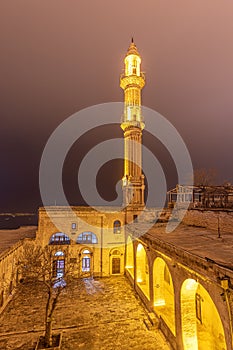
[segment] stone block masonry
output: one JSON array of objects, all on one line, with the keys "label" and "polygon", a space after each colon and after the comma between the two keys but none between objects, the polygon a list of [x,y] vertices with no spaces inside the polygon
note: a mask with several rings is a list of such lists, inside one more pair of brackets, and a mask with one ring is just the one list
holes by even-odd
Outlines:
[{"label": "stone block masonry", "polygon": [[[95,279],[89,278],[81,280],[75,280],[70,288],[65,290],[59,302],[55,313],[54,332],[63,330],[62,350],[113,350],[117,349],[124,350],[128,349],[143,350],[169,350],[170,348],[161,333],[156,329],[148,330],[143,321],[148,318],[147,312],[125,277],[120,276],[101,279]],[[31,286],[27,285],[22,291],[17,294],[7,306],[4,312],[0,317],[0,349],[17,350],[15,349],[29,350],[33,348],[39,335],[41,335],[43,331],[44,308],[43,307],[45,301],[43,288],[39,286]]]}]

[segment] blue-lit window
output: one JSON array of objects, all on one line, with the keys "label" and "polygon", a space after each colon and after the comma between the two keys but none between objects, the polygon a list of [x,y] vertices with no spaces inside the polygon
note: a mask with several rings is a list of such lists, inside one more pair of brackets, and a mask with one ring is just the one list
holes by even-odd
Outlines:
[{"label": "blue-lit window", "polygon": [[50,240],[49,244],[53,245],[57,245],[70,244],[70,240],[69,236],[65,235],[67,234],[61,233],[55,233],[57,234],[53,234]]},{"label": "blue-lit window", "polygon": [[94,233],[90,232],[84,232],[80,234],[77,239],[77,243],[84,244],[97,244],[98,242],[97,237]]},{"label": "blue-lit window", "polygon": [[121,222],[118,220],[116,220],[115,222],[114,220],[113,229],[114,234],[120,234],[121,232]]},{"label": "blue-lit window", "polygon": [[64,252],[60,251],[58,251],[53,255],[56,256],[64,256]]}]

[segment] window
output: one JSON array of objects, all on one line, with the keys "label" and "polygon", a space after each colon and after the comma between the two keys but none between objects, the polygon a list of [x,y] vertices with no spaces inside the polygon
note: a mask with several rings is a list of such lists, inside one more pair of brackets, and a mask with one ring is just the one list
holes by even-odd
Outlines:
[{"label": "window", "polygon": [[202,299],[200,295],[196,293],[195,299],[196,313],[196,317],[202,324],[202,314],[201,305]]},{"label": "window", "polygon": [[89,272],[90,270],[90,257],[84,256],[82,260],[82,271],[85,272]]},{"label": "window", "polygon": [[112,255],[120,255],[121,254],[119,250],[113,250]]},{"label": "window", "polygon": [[59,258],[59,256],[57,259],[53,260],[53,277],[56,278],[61,278],[64,276],[65,264],[65,260],[63,258]]},{"label": "window", "polygon": [[97,237],[94,233],[90,232],[84,232],[80,234],[77,239],[77,243],[84,244],[97,244],[98,242]]},{"label": "window", "polygon": [[62,251],[58,251],[53,255],[56,256],[64,256],[64,253]]},{"label": "window", "polygon": [[120,234],[121,232],[121,222],[118,220],[116,220],[115,222],[114,220],[113,229],[114,234]]},{"label": "window", "polygon": [[77,228],[77,224],[76,223],[72,223],[71,227],[73,231],[74,230]]},{"label": "window", "polygon": [[91,260],[90,256],[91,254],[89,250],[88,249],[84,249],[82,253],[82,272],[90,272],[91,268]]},{"label": "window", "polygon": [[53,234],[50,240],[49,244],[54,245],[70,244],[70,239],[66,234],[62,233],[55,233],[57,234]]},{"label": "window", "polygon": [[138,223],[138,215],[133,215],[133,221],[136,223]]},{"label": "window", "polygon": [[83,254],[90,254],[90,251],[88,249],[84,249],[83,252]]}]

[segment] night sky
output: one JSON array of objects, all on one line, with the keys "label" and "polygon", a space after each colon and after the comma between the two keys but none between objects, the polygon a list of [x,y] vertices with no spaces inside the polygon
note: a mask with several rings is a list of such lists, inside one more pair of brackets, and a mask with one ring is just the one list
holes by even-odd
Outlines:
[{"label": "night sky", "polygon": [[[142,57],[142,70],[146,72],[147,84],[143,91],[143,104],[159,112],[173,124],[182,136],[190,152],[194,168],[216,168],[218,175],[218,182],[228,181],[233,182],[233,164],[232,160],[233,136],[233,0],[174,0],[129,1],[89,0],[19,0],[2,0],[0,12],[0,70],[1,120],[0,143],[1,160],[0,183],[0,211],[35,211],[41,204],[38,181],[38,172],[41,155],[47,140],[55,128],[70,115],[86,107],[106,102],[123,101],[123,93],[119,86],[119,76],[123,68],[123,60],[132,36]],[[67,196],[72,204],[84,204],[76,185],[76,171],[81,158],[94,145],[114,135],[121,138],[122,132],[119,127],[104,128],[92,131],[76,143],[68,155],[64,172],[64,180]],[[100,193],[107,198],[113,199],[115,183],[122,177],[122,161],[114,161],[102,168],[98,176]],[[145,135],[144,143],[156,153],[165,171],[169,187],[175,186],[176,182],[174,167],[165,149],[156,141],[151,140],[149,135]],[[81,151],[77,158],[77,149]]]}]

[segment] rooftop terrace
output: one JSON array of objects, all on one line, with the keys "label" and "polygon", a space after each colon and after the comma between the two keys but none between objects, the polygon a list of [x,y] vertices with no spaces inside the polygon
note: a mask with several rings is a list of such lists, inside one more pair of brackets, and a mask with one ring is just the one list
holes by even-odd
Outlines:
[{"label": "rooftop terrace", "polygon": [[[233,233],[220,233],[220,238],[217,231],[199,227],[189,226],[181,223],[173,232],[169,233],[166,232],[166,224],[157,223],[153,227],[152,226],[144,236],[152,241],[159,242],[165,246],[182,250],[190,254],[203,258],[207,261],[211,261],[222,266],[233,270]],[[133,224],[133,232],[138,237],[140,236],[140,232],[145,231],[146,224],[144,223]]]}]

